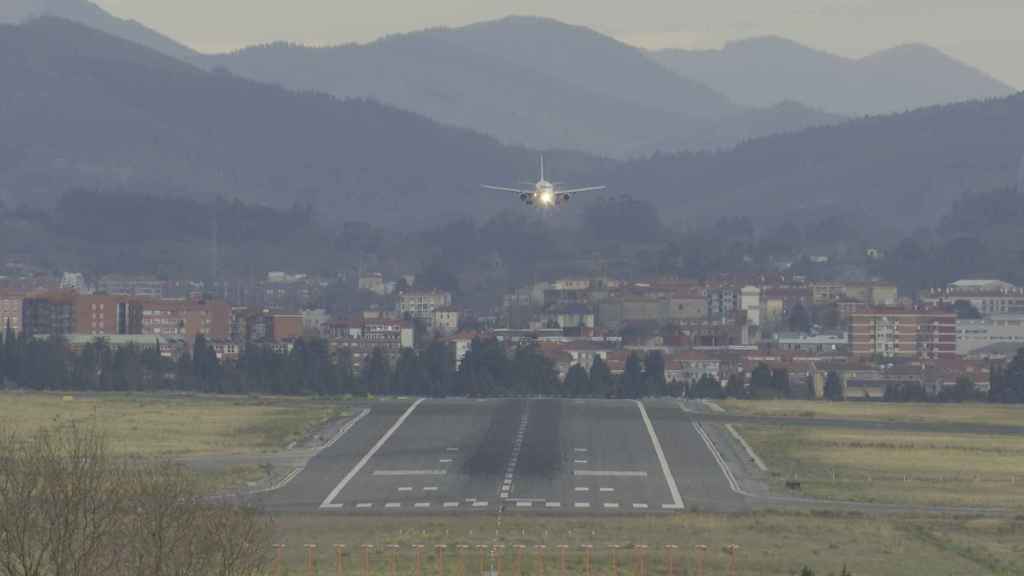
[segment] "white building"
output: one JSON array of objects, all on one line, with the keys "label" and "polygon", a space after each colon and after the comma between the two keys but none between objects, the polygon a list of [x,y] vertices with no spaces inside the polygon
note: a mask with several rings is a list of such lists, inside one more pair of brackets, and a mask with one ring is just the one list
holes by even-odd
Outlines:
[{"label": "white building", "polygon": [[398,311],[402,317],[408,316],[426,323],[428,327],[432,327],[435,309],[450,307],[452,303],[452,298],[450,293],[442,291],[432,291],[430,292],[410,292],[402,293],[399,298]]},{"label": "white building", "polygon": [[1024,315],[1017,314],[1015,315],[995,315],[980,319],[958,319],[956,323],[956,346],[957,354],[963,356],[971,354],[992,345],[1008,343],[1024,347]]},{"label": "white building", "polygon": [[780,350],[794,352],[816,354],[847,354],[850,350],[850,341],[847,333],[820,333],[816,334],[794,333],[777,334],[776,343]]},{"label": "white building", "polygon": [[432,316],[432,326],[434,330],[445,336],[453,334],[458,330],[459,322],[459,314],[458,310],[452,307],[439,308],[434,310]]},{"label": "white building", "polygon": [[745,311],[747,315],[748,324],[754,326],[760,326],[761,300],[761,288],[754,286],[746,286],[741,289],[740,302],[741,310]]},{"label": "white building", "polygon": [[301,311],[304,333],[313,333],[323,335],[325,332],[325,327],[331,319],[326,310],[322,309],[309,309]]},{"label": "white building", "polygon": [[[385,283],[382,275],[378,273],[361,274],[358,281],[358,290],[369,292],[379,295],[385,295],[390,294],[389,285]],[[393,290],[393,283],[390,288]]]},{"label": "white building", "polygon": [[73,290],[80,293],[87,293],[87,286],[83,273],[68,272],[64,272],[61,281],[60,289],[67,290]]}]

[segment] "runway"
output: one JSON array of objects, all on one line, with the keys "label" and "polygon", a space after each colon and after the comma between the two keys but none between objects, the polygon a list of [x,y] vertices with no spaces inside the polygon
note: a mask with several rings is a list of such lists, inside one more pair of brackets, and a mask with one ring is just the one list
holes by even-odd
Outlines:
[{"label": "runway", "polygon": [[263,503],[269,510],[356,514],[435,513],[618,514],[667,513],[686,509],[747,510],[745,498],[733,490],[688,416],[672,401],[537,399],[427,399],[373,403],[365,416],[330,447],[318,454],[285,487],[263,496]]}]

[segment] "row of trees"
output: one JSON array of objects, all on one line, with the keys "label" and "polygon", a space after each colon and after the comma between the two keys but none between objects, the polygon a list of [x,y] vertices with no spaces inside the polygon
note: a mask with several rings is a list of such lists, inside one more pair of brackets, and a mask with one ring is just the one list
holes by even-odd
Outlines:
[{"label": "row of trees", "polygon": [[687,397],[694,398],[721,399],[726,398],[749,399],[765,399],[786,398],[791,396],[789,372],[784,368],[772,368],[766,364],[760,362],[751,372],[749,381],[743,373],[732,373],[723,389],[718,378],[706,373],[687,387]]},{"label": "row of trees", "polygon": [[236,361],[221,361],[203,335],[195,339],[192,352],[175,361],[165,358],[157,348],[128,346],[113,348],[102,338],[84,346],[79,353],[74,353],[62,338],[36,339],[14,334],[9,328],[0,347],[0,381],[27,389],[44,390],[144,391],[169,390],[229,394],[317,395],[368,395],[465,396],[544,395],[592,397],[639,397],[669,394],[664,358],[659,351],[629,355],[623,375],[615,376],[599,357],[590,371],[574,365],[563,382],[551,360],[534,344],[519,345],[510,356],[497,340],[474,340],[457,370],[451,348],[437,340],[421,351],[405,349],[394,360],[381,349],[375,349],[356,371],[351,354],[344,350],[332,352],[323,339],[297,340],[288,354],[257,346],[247,347]]},{"label": "row of trees", "polygon": [[[192,352],[175,361],[163,357],[159,349],[124,346],[115,349],[102,339],[86,345],[76,355],[62,338],[38,339],[17,336],[7,327],[0,348],[0,383],[38,390],[146,391],[169,390],[230,394],[319,395],[368,395],[463,396],[477,397],[521,395],[634,398],[671,395],[679,392],[665,379],[665,359],[660,351],[629,354],[623,372],[616,376],[599,356],[588,371],[578,364],[571,367],[563,381],[552,362],[535,344],[521,344],[511,354],[496,340],[475,339],[457,369],[451,348],[438,340],[422,350],[403,349],[395,361],[379,348],[373,351],[356,371],[351,354],[344,350],[333,353],[323,339],[298,340],[287,354],[258,346],[248,347],[236,361],[221,361],[203,336],[196,337]],[[767,399],[791,397],[790,377],[785,368],[773,368],[761,362],[750,373],[749,380],[741,373],[732,374],[724,388],[716,376],[706,375],[685,386],[686,396],[694,398],[738,398]],[[979,399],[972,380],[962,377],[955,386],[935,396],[928,395],[921,384],[908,383],[886,387],[885,402],[959,402]],[[1024,349],[1005,367],[993,366],[988,401],[1003,403],[1024,403]],[[830,371],[825,379],[824,398],[837,401],[845,397],[839,374]]]}]

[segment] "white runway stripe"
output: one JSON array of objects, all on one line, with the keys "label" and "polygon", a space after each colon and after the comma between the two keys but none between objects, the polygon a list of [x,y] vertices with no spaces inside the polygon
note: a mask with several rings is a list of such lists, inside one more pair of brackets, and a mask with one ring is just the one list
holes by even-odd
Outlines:
[{"label": "white runway stripe", "polygon": [[334,500],[344,488],[362,469],[376,453],[409,417],[412,413],[424,400],[421,398],[414,402],[385,433],[378,441],[329,494],[321,504],[320,508],[331,508]]},{"label": "white runway stripe", "polygon": [[574,470],[574,476],[583,477],[647,477],[648,473],[644,471],[612,470]]},{"label": "white runway stripe", "polygon": [[660,442],[642,401],[637,400],[636,403],[640,411],[642,419],[649,434],[654,449],[657,456],[675,506],[682,508],[684,504],[677,485],[661,446]]},{"label": "white runway stripe", "polygon": [[374,476],[390,477],[407,476],[442,476],[446,475],[446,470],[423,470],[376,470],[371,474]]}]

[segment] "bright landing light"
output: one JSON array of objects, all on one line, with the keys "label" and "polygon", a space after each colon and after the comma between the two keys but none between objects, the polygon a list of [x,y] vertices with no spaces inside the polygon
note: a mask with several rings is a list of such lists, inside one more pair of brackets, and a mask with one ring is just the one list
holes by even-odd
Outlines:
[{"label": "bright landing light", "polygon": [[546,192],[541,195],[541,202],[546,205],[549,205],[553,203],[553,194],[549,192]]}]

